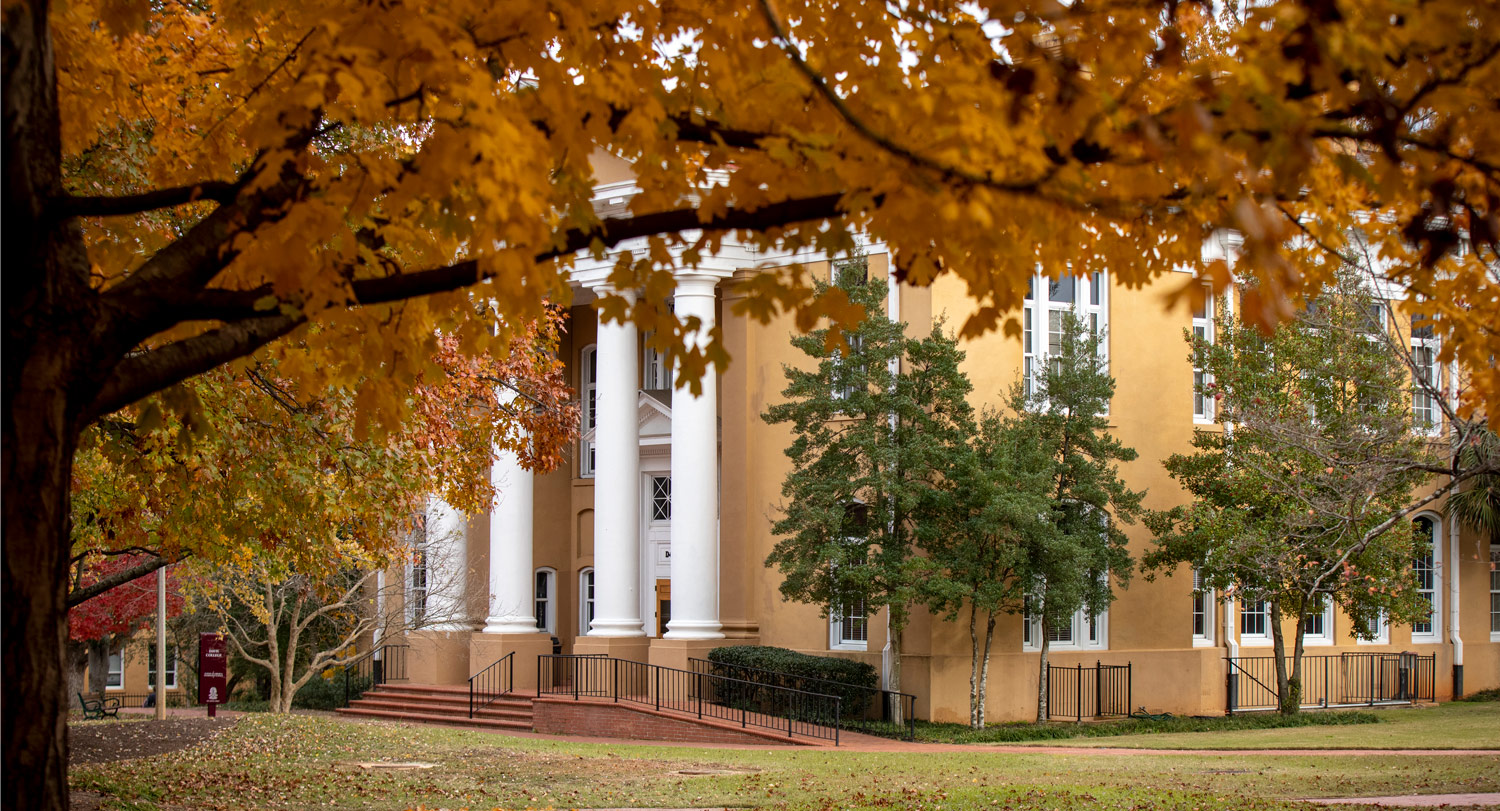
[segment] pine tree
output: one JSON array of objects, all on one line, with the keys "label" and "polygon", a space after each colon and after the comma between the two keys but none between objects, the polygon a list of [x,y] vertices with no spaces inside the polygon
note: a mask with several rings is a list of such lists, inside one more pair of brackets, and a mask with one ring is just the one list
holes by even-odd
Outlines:
[{"label": "pine tree", "polygon": [[1077,611],[1084,608],[1093,622],[1113,600],[1112,581],[1127,585],[1133,563],[1121,525],[1135,522],[1144,493],[1128,489],[1120,477],[1116,463],[1135,460],[1137,454],[1108,433],[1108,406],[1116,385],[1100,349],[1102,338],[1072,313],[1064,313],[1060,350],[1039,370],[1036,391],[1029,395],[1019,383],[1011,392],[1010,407],[1035,443],[1050,455],[1048,530],[1027,534],[1024,576],[1032,614],[1041,620],[1037,722],[1047,719],[1049,629],[1070,621]]},{"label": "pine tree", "polygon": [[[786,367],[785,402],[770,407],[762,417],[770,424],[790,424],[796,437],[785,451],[794,466],[781,486],[784,502],[772,531],[780,538],[766,561],[785,575],[779,589],[787,599],[869,616],[882,608],[887,611],[890,661],[884,687],[893,693],[900,690],[902,635],[932,563],[917,554],[920,533],[940,501],[942,475],[973,432],[973,412],[966,399],[972,388],[959,369],[963,356],[954,339],[944,336],[939,324],[926,339],[907,339],[904,324],[886,318],[887,281],[867,278],[866,263],[856,260],[840,268],[835,282],[866,317],[845,331],[840,344],[827,328],[791,338],[794,345],[817,363],[815,368]],[[900,721],[899,701],[892,699],[892,717]]]}]

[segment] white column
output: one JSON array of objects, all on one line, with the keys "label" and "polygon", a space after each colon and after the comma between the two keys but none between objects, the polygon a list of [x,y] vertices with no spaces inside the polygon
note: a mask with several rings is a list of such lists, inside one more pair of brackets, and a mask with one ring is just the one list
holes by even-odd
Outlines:
[{"label": "white column", "polygon": [[[638,421],[639,363],[638,329],[633,323],[605,323],[602,318],[598,326],[595,449],[595,617],[588,635],[602,637],[644,637],[640,605],[640,526],[641,494]],[[601,295],[611,292],[606,288],[599,289]]]},{"label": "white column", "polygon": [[[672,617],[665,637],[671,639],[722,639],[718,605],[719,561],[718,515],[719,499],[719,464],[716,372],[710,365],[701,379],[702,393],[694,397],[687,388],[675,388],[672,399],[672,498],[671,545]],[[675,312],[683,320],[696,316],[701,326],[685,338],[689,345],[705,346],[715,322],[715,277],[686,273],[677,277]]]},{"label": "white column", "polygon": [[466,528],[464,518],[456,509],[437,497],[431,497],[427,506],[426,525],[426,558],[428,591],[426,616],[430,618],[430,628],[434,630],[465,630],[468,626],[468,612],[465,604],[467,579]]},{"label": "white column", "polygon": [[491,472],[491,482],[496,492],[495,502],[490,511],[489,530],[489,599],[485,633],[534,633],[538,631],[534,615],[533,570],[533,474],[521,466],[519,458],[514,451],[497,449]]}]

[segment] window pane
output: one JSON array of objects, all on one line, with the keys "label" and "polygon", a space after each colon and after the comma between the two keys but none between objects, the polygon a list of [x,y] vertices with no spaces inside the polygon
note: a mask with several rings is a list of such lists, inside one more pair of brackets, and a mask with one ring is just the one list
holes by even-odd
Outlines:
[{"label": "window pane", "polygon": [[1072,276],[1065,276],[1056,280],[1049,280],[1049,300],[1053,302],[1070,303],[1075,301],[1076,291],[1076,279]]},{"label": "window pane", "polygon": [[671,477],[652,477],[652,511],[651,520],[658,521],[667,521],[671,519]]}]

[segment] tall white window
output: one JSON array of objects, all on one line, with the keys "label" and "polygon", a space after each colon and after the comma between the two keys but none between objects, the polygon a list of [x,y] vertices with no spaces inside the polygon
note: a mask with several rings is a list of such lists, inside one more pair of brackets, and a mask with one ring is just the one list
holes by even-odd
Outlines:
[{"label": "tall white window", "polygon": [[1329,645],[1333,643],[1333,606],[1331,601],[1325,600],[1323,605],[1304,615],[1303,620],[1303,636],[1304,644],[1311,645]]},{"label": "tall white window", "polygon": [[[1029,395],[1036,390],[1038,369],[1046,359],[1061,352],[1064,313],[1071,311],[1086,325],[1102,337],[1106,336],[1108,316],[1108,278],[1099,272],[1088,276],[1065,276],[1055,280],[1039,272],[1032,279],[1023,309],[1023,378],[1026,391]],[[1099,353],[1108,358],[1106,338],[1100,342]],[[1045,295],[1038,296],[1038,291],[1045,291]]]},{"label": "tall white window", "polygon": [[1357,642],[1365,644],[1387,644],[1389,640],[1389,625],[1387,615],[1383,611],[1370,617],[1366,618],[1363,624],[1362,632],[1358,637]]},{"label": "tall white window", "polygon": [[[1193,416],[1195,422],[1209,423],[1214,421],[1214,399],[1211,394],[1205,393],[1204,387],[1212,383],[1212,375],[1196,365],[1193,370]],[[1212,343],[1215,339],[1214,330],[1215,302],[1211,294],[1206,294],[1203,302],[1194,312],[1192,324],[1192,334],[1195,339]]]},{"label": "tall white window", "polygon": [[1491,545],[1489,558],[1490,564],[1489,580],[1490,588],[1490,633],[1491,641],[1500,641],[1500,546]]},{"label": "tall white window", "polygon": [[862,336],[846,333],[845,338],[850,356],[846,357],[843,349],[835,349],[831,359],[832,387],[831,398],[838,400],[846,400],[853,396],[860,388],[864,381],[857,364],[858,356],[862,349]]},{"label": "tall white window", "polygon": [[[167,689],[175,689],[177,685],[177,659],[175,649],[168,645],[166,653],[165,685]],[[148,649],[148,680],[150,687],[154,690],[156,682],[156,644],[151,644]]]},{"label": "tall white window", "polygon": [[542,632],[551,633],[555,632],[555,571],[550,568],[541,568],[536,570],[535,575],[534,608],[537,630]]},{"label": "tall white window", "polygon": [[[597,349],[595,345],[589,345],[582,350],[580,357],[580,395],[582,408],[581,433],[586,434],[595,428],[597,411]],[[590,440],[582,440],[580,446],[579,477],[593,477],[595,468],[595,443]]]},{"label": "tall white window", "polygon": [[124,685],[123,676],[123,653],[117,651],[109,655],[107,661],[106,679],[105,683],[106,689],[123,689]]},{"label": "tall white window", "polygon": [[1418,431],[1434,433],[1440,429],[1442,416],[1434,395],[1440,388],[1440,374],[1437,358],[1439,347],[1431,322],[1414,315],[1411,333],[1411,348],[1413,364],[1412,396],[1413,400],[1413,421]]},{"label": "tall white window", "polygon": [[1080,608],[1069,616],[1056,619],[1045,627],[1041,617],[1034,614],[1029,602],[1023,612],[1023,649],[1039,650],[1043,634],[1047,638],[1049,650],[1102,650],[1108,648],[1106,630],[1108,611],[1104,611],[1096,616],[1090,616],[1087,608]]},{"label": "tall white window", "polygon": [[1193,568],[1192,613],[1192,637],[1195,646],[1203,647],[1212,646],[1214,639],[1215,604],[1213,591],[1205,587],[1199,569]]},{"label": "tall white window", "polygon": [[642,388],[646,390],[658,391],[671,389],[673,385],[673,375],[665,354],[648,346],[644,350],[642,365]]},{"label": "tall white window", "polygon": [[866,650],[868,643],[868,625],[869,621],[866,603],[862,598],[837,603],[830,612],[830,647],[834,649],[857,650]]},{"label": "tall white window", "polygon": [[427,614],[429,589],[428,545],[426,536],[425,525],[419,530],[413,546],[413,554],[407,570],[406,616],[412,626],[422,626]]},{"label": "tall white window", "polygon": [[579,631],[580,635],[588,634],[595,616],[595,571],[592,567],[583,569],[580,573],[580,582],[579,589],[580,603],[579,610],[580,626]]},{"label": "tall white window", "polygon": [[1265,600],[1247,599],[1242,602],[1240,621],[1240,643],[1247,645],[1267,645],[1271,643],[1270,613],[1269,605]]},{"label": "tall white window", "polygon": [[1418,594],[1428,607],[1426,619],[1412,624],[1412,643],[1440,643],[1441,627],[1440,617],[1441,599],[1439,591],[1441,580],[1441,547],[1439,541],[1440,525],[1434,517],[1422,516],[1414,520],[1419,544],[1418,551],[1413,561],[1413,570],[1417,583]]}]

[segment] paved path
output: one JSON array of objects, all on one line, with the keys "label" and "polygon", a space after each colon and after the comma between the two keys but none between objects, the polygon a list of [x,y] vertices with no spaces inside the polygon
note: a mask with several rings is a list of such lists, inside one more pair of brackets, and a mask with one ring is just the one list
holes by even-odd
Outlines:
[{"label": "paved path", "polygon": [[1500,806],[1500,793],[1473,793],[1464,794],[1415,795],[1382,797],[1359,797],[1328,799],[1309,799],[1304,802],[1328,805],[1366,805],[1400,807],[1477,806]]}]

